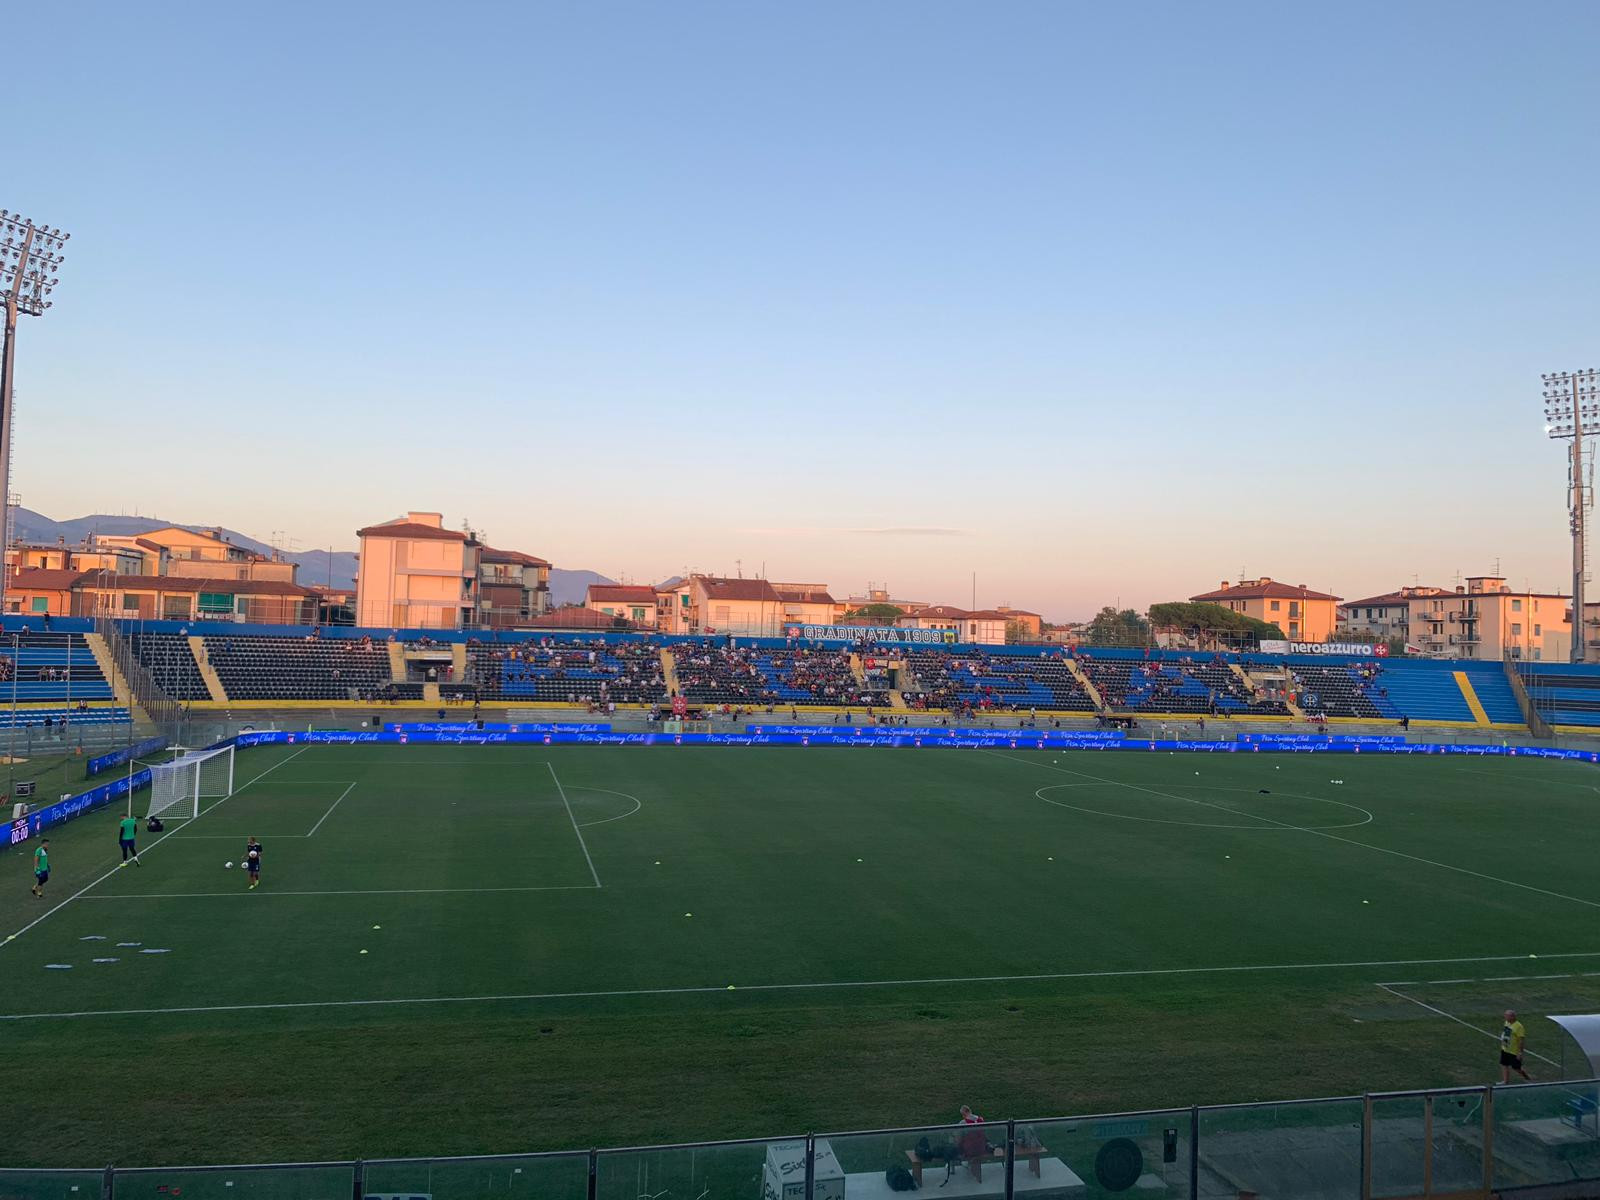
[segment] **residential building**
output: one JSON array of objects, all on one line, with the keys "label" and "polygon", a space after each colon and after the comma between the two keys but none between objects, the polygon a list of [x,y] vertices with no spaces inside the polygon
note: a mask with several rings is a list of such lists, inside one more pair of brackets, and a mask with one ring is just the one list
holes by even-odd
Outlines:
[{"label": "residential building", "polygon": [[1435,599],[1454,595],[1446,588],[1418,585],[1404,587],[1389,593],[1341,603],[1338,608],[1338,631],[1350,631],[1386,641],[1396,638],[1409,639],[1411,606],[1412,599]]},{"label": "residential building", "polygon": [[949,632],[957,642],[993,645],[1005,644],[1007,627],[1010,618],[1007,613],[996,610],[964,610],[952,606],[932,605],[897,619],[895,623],[897,627],[939,630]]},{"label": "residential building", "polygon": [[847,598],[843,603],[845,611],[855,610],[870,605],[891,605],[901,609],[903,613],[909,614],[931,606],[929,601],[895,598],[887,588],[869,586],[865,595],[854,595]]},{"label": "residential building", "polygon": [[776,583],[763,579],[732,578],[693,574],[686,579],[669,580],[655,589],[658,629],[673,633],[726,633],[755,636],[779,636],[785,624],[799,623],[833,625],[840,607],[822,583]]},{"label": "residential building", "polygon": [[585,607],[608,617],[624,619],[640,627],[655,628],[658,620],[657,589],[650,586],[603,584],[590,584],[587,589]]},{"label": "residential building", "polygon": [[749,635],[776,635],[783,617],[783,601],[770,582],[764,579],[750,579],[692,575],[689,580],[690,598],[688,616],[691,632]]},{"label": "residential building", "polygon": [[777,582],[772,584],[781,604],[781,622],[786,623],[800,623],[816,625],[833,625],[843,608],[830,594],[826,585],[810,583],[787,583]]},{"label": "residential building", "polygon": [[5,596],[7,613],[67,616],[77,615],[74,599],[74,588],[84,573],[75,570],[49,567],[26,567],[19,571],[8,569]]},{"label": "residential building", "polygon": [[541,558],[518,551],[502,550],[484,546],[479,553],[479,622],[492,628],[509,628],[524,624],[550,611],[549,573],[551,563]]},{"label": "residential building", "polygon": [[291,583],[297,582],[297,564],[284,560],[275,551],[271,557],[232,543],[219,527],[199,531],[171,526],[135,535],[96,535],[96,545],[140,551],[144,558],[143,574],[175,574],[193,578],[213,578],[257,581],[272,580]]},{"label": "residential building", "polygon": [[[5,564],[8,570],[31,569],[73,570],[78,571],[102,570],[122,574],[165,573],[166,558],[164,549],[152,543],[146,548],[97,543],[92,539],[80,545],[70,546],[62,540],[52,544],[16,544],[6,550]],[[147,560],[154,569],[147,569]]]},{"label": "residential building", "polygon": [[1276,624],[1289,641],[1326,642],[1336,628],[1339,597],[1311,590],[1303,584],[1288,585],[1264,576],[1258,579],[1241,581],[1231,584],[1224,579],[1217,590],[1190,596],[1192,602],[1215,603],[1248,617]]},{"label": "residential building", "polygon": [[1431,657],[1498,660],[1506,656],[1535,661],[1568,661],[1572,646],[1571,599],[1563,594],[1512,590],[1504,578],[1496,576],[1469,577],[1465,585],[1450,592],[1408,598],[1409,645],[1417,652]]},{"label": "residential building", "polygon": [[688,579],[683,577],[673,577],[655,587],[657,615],[655,625],[662,633],[681,634],[692,632],[689,615],[693,601],[693,590]]},{"label": "residential building", "polygon": [[552,610],[530,621],[529,626],[534,629],[586,631],[606,632],[618,629],[618,621],[622,621],[622,627],[632,630],[631,623],[625,619],[606,615],[589,608],[585,605],[566,605]]},{"label": "residential building", "polygon": [[276,624],[309,624],[319,617],[318,596],[309,588],[279,580],[247,580],[118,574],[104,571],[84,572],[43,569],[25,569],[12,575],[7,585],[7,607],[10,612],[49,614],[53,616],[103,616],[144,620],[208,620]]},{"label": "residential building", "polygon": [[359,626],[406,628],[461,628],[473,623],[477,614],[481,544],[467,533],[445,529],[438,512],[408,512],[406,516],[357,530],[360,539],[356,617]]},{"label": "residential building", "polygon": [[1004,615],[1017,634],[1016,641],[1037,641],[1042,639],[1043,621],[1042,615],[1031,611],[1016,609],[1008,605],[1003,604],[996,606],[995,611]]}]

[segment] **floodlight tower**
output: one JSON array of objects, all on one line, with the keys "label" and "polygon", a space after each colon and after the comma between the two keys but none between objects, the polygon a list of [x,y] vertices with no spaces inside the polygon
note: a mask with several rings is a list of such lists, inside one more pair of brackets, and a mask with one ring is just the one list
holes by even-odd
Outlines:
[{"label": "floodlight tower", "polygon": [[1573,642],[1571,661],[1585,662],[1584,602],[1586,566],[1586,512],[1593,505],[1592,452],[1585,442],[1591,431],[1600,432],[1600,373],[1593,368],[1574,372],[1560,372],[1542,375],[1546,432],[1551,439],[1572,441],[1568,486],[1570,523],[1573,540]]},{"label": "floodlight tower", "polygon": [[0,210],[0,300],[4,305],[3,343],[0,347],[0,544],[0,612],[4,612],[5,575],[4,551],[9,549],[9,512],[15,332],[19,314],[40,316],[53,305],[49,298],[59,280],[54,274],[64,260],[63,249],[69,236],[58,229],[47,228],[6,210]]}]

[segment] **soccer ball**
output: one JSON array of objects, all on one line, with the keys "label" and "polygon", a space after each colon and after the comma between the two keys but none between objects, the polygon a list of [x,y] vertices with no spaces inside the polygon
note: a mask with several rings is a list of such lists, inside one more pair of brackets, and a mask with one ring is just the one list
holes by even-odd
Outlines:
[{"label": "soccer ball", "polygon": [[225,863],[225,868],[232,868],[234,864],[230,861]]}]

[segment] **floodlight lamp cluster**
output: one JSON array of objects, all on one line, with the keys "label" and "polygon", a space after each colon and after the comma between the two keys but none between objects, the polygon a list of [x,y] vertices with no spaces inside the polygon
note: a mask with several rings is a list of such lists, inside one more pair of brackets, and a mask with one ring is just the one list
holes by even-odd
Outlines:
[{"label": "floodlight lamp cluster", "polygon": [[64,246],[70,235],[57,229],[34,225],[30,220],[6,210],[0,210],[0,298],[14,302],[20,312],[36,316],[53,306],[50,296],[60,279],[55,273],[64,261]]},{"label": "floodlight lamp cluster", "polygon": [[1577,433],[1580,422],[1585,435],[1591,431],[1600,432],[1600,371],[1591,368],[1574,372],[1547,373],[1541,376],[1544,386],[1545,433],[1553,439],[1573,438]]}]

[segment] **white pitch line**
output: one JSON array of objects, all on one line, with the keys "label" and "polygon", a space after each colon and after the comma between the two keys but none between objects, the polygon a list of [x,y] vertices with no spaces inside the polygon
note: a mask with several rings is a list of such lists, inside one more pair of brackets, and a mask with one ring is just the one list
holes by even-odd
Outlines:
[{"label": "white pitch line", "polygon": [[[1499,1043],[1499,1035],[1491,1031],[1482,1029],[1456,1016],[1407,994],[1399,991],[1391,985],[1379,984],[1379,988],[1397,997],[1408,1001],[1426,1010],[1448,1019],[1468,1029],[1481,1034]],[[1526,1055],[1539,1059],[1552,1066],[1560,1066],[1556,1061],[1535,1051],[1525,1050]]]},{"label": "white pitch line", "polygon": [[378,889],[284,891],[259,889],[248,892],[238,890],[216,893],[167,893],[107,894],[91,896],[86,899],[100,901],[121,901],[125,900],[234,897],[248,895],[259,897],[274,896],[338,896],[472,894],[542,892],[572,890],[595,890],[592,885],[544,885],[471,888]]},{"label": "white pitch line", "polygon": [[546,764],[555,783],[592,875],[595,888],[600,889],[602,885],[580,828],[576,820],[565,792],[555,771],[553,764],[547,761]]},{"label": "white pitch line", "polygon": [[353,789],[357,784],[351,781],[342,794],[338,797],[308,833],[304,836],[308,838],[314,836],[317,831],[343,800]]},{"label": "white pitch line", "polygon": [[[1437,861],[1341,836],[1322,830],[1277,821],[1271,818],[1257,817],[1269,824],[1407,860],[1598,909],[1600,902],[1569,895]],[[1152,795],[1218,809],[1231,815],[1249,815],[1215,804],[1118,780],[1096,776],[1047,763],[1013,757],[996,751],[985,750],[980,752],[1011,761],[1039,766],[1053,771],[1075,775],[1109,785],[1122,787]]]},{"label": "white pitch line", "polygon": [[[121,868],[119,864],[64,900],[0,941],[0,949],[36,926],[113,875]],[[230,798],[305,751],[310,746],[304,746],[292,754],[269,767],[233,791],[228,797],[224,797],[202,811],[194,820],[199,819]],[[145,853],[176,833],[179,829],[174,829],[162,834],[141,853]],[[178,828],[186,828],[192,821]]]},{"label": "white pitch line", "polygon": [[[1030,974],[853,981],[831,981],[743,985],[734,989],[748,992],[773,992],[1053,981],[1094,979],[1354,969],[1396,966],[1420,966],[1505,961],[1527,957],[1519,955],[1462,958],[1170,968],[1158,968]],[[486,1003],[727,993],[727,984],[563,992],[264,1003],[118,1010],[94,1010],[0,1014],[0,1021],[67,1018],[346,1007],[390,1006],[412,1004]],[[1600,958],[1599,951],[1550,953],[1546,958]]]},{"label": "white pitch line", "polygon": [[615,816],[582,823],[582,827],[589,827],[595,825],[613,822],[634,815],[642,809],[642,801],[631,794],[618,792],[610,789],[590,788],[580,788],[579,791],[590,791],[613,795],[632,800],[636,806],[628,812]]}]

